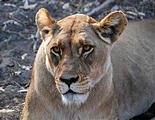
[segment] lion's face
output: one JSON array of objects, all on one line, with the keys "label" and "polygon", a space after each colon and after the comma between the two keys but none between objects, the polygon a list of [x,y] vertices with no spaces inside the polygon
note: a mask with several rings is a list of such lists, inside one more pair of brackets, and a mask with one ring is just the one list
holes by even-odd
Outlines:
[{"label": "lion's face", "polygon": [[[45,9],[41,9],[36,16],[36,20],[39,30],[40,28],[42,38],[44,43],[45,50],[46,56],[46,65],[47,69],[55,79],[56,86],[58,90],[62,97],[62,99],[65,104],[69,104],[74,103],[78,105],[85,102],[91,91],[95,85],[95,84],[99,82],[107,71],[108,67],[110,63],[110,47],[112,43],[116,40],[117,36],[121,34],[123,28],[119,26],[123,24],[127,24],[120,19],[122,18],[117,16],[115,23],[115,26],[117,23],[117,28],[111,27],[111,23],[107,23],[107,24],[101,27],[101,23],[97,23],[94,19],[84,15],[75,15],[67,17],[57,22],[52,18],[50,17],[48,13]],[[120,11],[119,15],[123,15]],[[122,24],[119,23],[122,22]],[[118,20],[119,17],[119,22]]]},{"label": "lion's face", "polygon": [[[45,45],[46,51],[46,66],[51,69],[48,69],[52,74],[55,78],[56,87],[62,96],[62,97],[65,102],[66,103],[70,102],[74,102],[78,104],[85,101],[91,89],[94,85],[98,79],[95,78],[100,76],[105,73],[103,73],[104,65],[106,62],[108,51],[108,47],[105,43],[100,40],[97,42],[97,37],[93,31],[88,25],[88,23],[82,23],[78,24],[70,22],[70,24],[66,25],[70,29],[64,32],[64,28],[61,28],[61,30],[57,31],[52,38],[47,38],[49,39],[48,44]],[[86,25],[81,28],[82,29],[74,30],[77,25],[79,29],[80,24],[84,25],[85,24]],[[99,46],[102,45],[102,47]]]}]

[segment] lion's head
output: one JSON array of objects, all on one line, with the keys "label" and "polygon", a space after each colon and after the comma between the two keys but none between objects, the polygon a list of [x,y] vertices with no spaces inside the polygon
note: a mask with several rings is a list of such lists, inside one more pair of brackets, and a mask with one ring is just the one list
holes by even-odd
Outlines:
[{"label": "lion's head", "polygon": [[120,11],[113,12],[107,16],[100,22],[98,22],[92,18],[88,16],[80,14],[73,15],[65,18],[59,21],[57,21],[50,16],[47,10],[42,8],[38,12],[36,15],[36,20],[37,26],[40,31],[41,37],[42,37],[45,50],[46,58],[46,65],[47,69],[55,79],[56,86],[58,90],[62,97],[63,102],[67,104],[74,103],[78,105],[85,102],[91,90],[101,79],[106,73],[111,62],[110,57],[110,53],[111,45],[116,41],[118,36],[123,32],[124,28],[127,24],[127,20],[123,13]]}]

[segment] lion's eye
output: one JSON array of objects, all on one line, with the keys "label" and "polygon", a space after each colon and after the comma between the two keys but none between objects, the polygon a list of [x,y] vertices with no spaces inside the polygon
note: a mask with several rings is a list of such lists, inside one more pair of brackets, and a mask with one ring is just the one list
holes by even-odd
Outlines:
[{"label": "lion's eye", "polygon": [[84,45],[82,49],[82,54],[86,53],[90,54],[88,53],[92,52],[93,48],[93,46],[89,45]]},{"label": "lion's eye", "polygon": [[61,52],[60,47],[56,46],[52,47],[52,53],[56,55],[60,55]]},{"label": "lion's eye", "polygon": [[47,29],[43,30],[43,33],[48,34],[49,32],[49,30],[45,30]]},{"label": "lion's eye", "polygon": [[90,45],[84,45],[83,48],[83,50],[87,52],[88,51],[92,48],[91,47]]}]

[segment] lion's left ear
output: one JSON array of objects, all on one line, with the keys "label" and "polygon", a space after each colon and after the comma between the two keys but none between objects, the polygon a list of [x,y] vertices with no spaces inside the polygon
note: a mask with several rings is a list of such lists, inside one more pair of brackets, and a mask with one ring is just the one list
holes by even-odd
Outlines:
[{"label": "lion's left ear", "polygon": [[96,23],[92,24],[95,31],[100,38],[107,43],[110,44],[116,41],[118,37],[123,31],[125,27],[128,23],[127,19],[124,14],[124,13],[120,11],[117,11],[113,12],[109,14],[102,20],[98,23]]},{"label": "lion's left ear", "polygon": [[52,18],[47,10],[43,8],[42,8],[37,12],[36,17],[36,22],[37,26],[40,31],[41,36],[43,39],[44,41],[45,39],[48,35],[53,35],[58,26],[57,23],[57,21],[53,18]]}]

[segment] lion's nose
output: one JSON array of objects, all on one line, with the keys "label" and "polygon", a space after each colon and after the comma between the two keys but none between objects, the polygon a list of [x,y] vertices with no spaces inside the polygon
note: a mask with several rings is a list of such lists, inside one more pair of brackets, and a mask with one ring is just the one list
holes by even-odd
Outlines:
[{"label": "lion's nose", "polygon": [[65,75],[61,75],[60,80],[65,83],[70,87],[71,84],[77,82],[79,78],[79,76],[71,76]]}]

